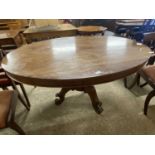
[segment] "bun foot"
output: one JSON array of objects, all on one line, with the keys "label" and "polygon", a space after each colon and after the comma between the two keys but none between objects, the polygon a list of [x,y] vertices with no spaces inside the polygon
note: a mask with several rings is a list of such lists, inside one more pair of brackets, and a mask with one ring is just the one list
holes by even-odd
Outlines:
[{"label": "bun foot", "polygon": [[98,104],[98,105],[94,107],[94,109],[97,114],[101,114],[103,110],[103,108],[101,106],[102,103]]}]

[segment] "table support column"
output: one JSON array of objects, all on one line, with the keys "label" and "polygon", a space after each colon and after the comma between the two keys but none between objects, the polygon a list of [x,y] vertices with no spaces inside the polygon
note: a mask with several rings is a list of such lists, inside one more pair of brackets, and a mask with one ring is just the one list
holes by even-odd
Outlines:
[{"label": "table support column", "polygon": [[64,100],[65,99],[65,95],[68,91],[72,90],[83,91],[83,92],[88,94],[91,100],[92,104],[93,107],[96,113],[99,114],[103,111],[102,106],[101,108],[102,103],[100,102],[98,97],[94,86],[89,86],[85,87],[74,87],[62,88],[60,92],[56,94],[57,99],[56,97],[55,102],[56,105],[60,105]]}]

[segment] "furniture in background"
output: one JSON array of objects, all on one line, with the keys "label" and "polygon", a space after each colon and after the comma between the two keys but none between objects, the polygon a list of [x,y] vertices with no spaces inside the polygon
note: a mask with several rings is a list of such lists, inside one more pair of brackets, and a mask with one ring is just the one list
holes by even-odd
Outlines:
[{"label": "furniture in background", "polygon": [[25,38],[27,43],[31,43],[35,41],[45,40],[53,38],[69,36],[73,36],[77,34],[77,28],[74,26],[70,24],[61,24],[57,25],[51,25],[42,27],[34,26],[30,27],[26,30],[25,30],[23,34]]},{"label": "furniture in background", "polygon": [[146,33],[155,32],[155,19],[145,19],[142,26],[138,28],[134,27],[135,28],[130,29],[127,35],[127,37],[135,40],[138,42],[139,42],[143,43],[144,39],[145,32]]},{"label": "furniture in background", "polygon": [[99,34],[104,35],[104,32],[108,29],[106,27],[98,26],[80,26],[80,28],[79,26],[77,30],[79,35],[95,35]]},{"label": "furniture in background", "polygon": [[0,31],[3,30],[9,30],[11,28],[5,24],[1,24],[0,22]]},{"label": "furniture in background", "polygon": [[139,30],[139,28],[143,25],[144,21],[144,19],[130,19],[128,20],[117,20],[116,22],[115,33],[124,37],[125,35],[125,37],[129,35],[127,34],[132,30],[136,30],[134,31]]},{"label": "furniture in background", "polygon": [[82,91],[88,94],[91,100],[94,109],[96,113],[100,114],[102,111],[101,103],[97,95],[94,85],[104,83],[123,78],[137,71],[144,65],[148,58],[150,49],[143,45],[139,46],[134,41],[125,38],[109,36],[80,36],[76,37],[67,37],[48,40],[39,42],[24,46],[15,50],[7,55],[2,62],[2,66],[9,76],[16,80],[27,84],[46,87],[57,87],[62,88],[60,92],[56,95],[58,97],[54,102],[58,105],[64,101],[66,93],[71,90],[75,90]]},{"label": "furniture in background", "polygon": [[40,27],[52,25],[58,25],[63,23],[63,20],[55,19],[30,19],[31,21],[29,26],[35,26]]},{"label": "furniture in background", "polygon": [[95,26],[100,26],[107,27],[107,30],[110,31],[114,32],[115,30],[115,24],[116,20],[114,19],[72,19],[71,21],[73,25],[77,26],[75,27],[84,26],[90,26],[88,25]]},{"label": "furniture in background", "polygon": [[24,135],[25,133],[22,129],[15,121],[15,112],[17,100],[17,95],[16,91],[8,90],[3,90],[5,91],[0,91],[0,129],[6,128],[8,127],[14,130],[20,134]]},{"label": "furniture in background", "polygon": [[29,20],[25,19],[0,19],[0,26],[9,27],[9,29],[18,29],[23,28],[28,26],[28,24]]},{"label": "furniture in background", "polygon": [[20,30],[16,29],[17,30],[1,30],[0,33],[0,48],[4,50],[14,49],[22,45],[23,42],[22,41],[20,34]]}]

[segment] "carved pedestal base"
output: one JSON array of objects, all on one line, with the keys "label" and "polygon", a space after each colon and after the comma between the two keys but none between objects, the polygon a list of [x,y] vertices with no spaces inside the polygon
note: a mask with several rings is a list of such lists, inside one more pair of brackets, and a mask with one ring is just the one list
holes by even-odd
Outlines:
[{"label": "carved pedestal base", "polygon": [[83,91],[83,92],[88,94],[91,100],[93,108],[94,108],[95,112],[99,114],[103,111],[102,106],[101,108],[102,103],[100,102],[95,89],[94,86],[89,86],[85,87],[77,87],[73,88],[75,87],[71,88],[62,88],[60,92],[56,94],[57,99],[56,97],[55,102],[56,105],[60,105],[64,100],[65,99],[65,95],[68,91],[72,90]]}]

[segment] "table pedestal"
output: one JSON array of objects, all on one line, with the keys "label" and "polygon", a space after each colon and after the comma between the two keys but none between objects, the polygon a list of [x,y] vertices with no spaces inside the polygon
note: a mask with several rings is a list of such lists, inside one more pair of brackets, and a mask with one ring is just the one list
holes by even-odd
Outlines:
[{"label": "table pedestal", "polygon": [[83,92],[88,94],[91,100],[93,108],[94,108],[95,112],[99,114],[103,111],[102,106],[101,108],[102,103],[100,102],[98,97],[94,86],[89,86],[85,87],[72,87],[62,88],[60,92],[56,94],[57,99],[56,97],[55,102],[56,105],[60,105],[64,100],[65,99],[65,95],[68,91],[72,90],[83,91]]}]

